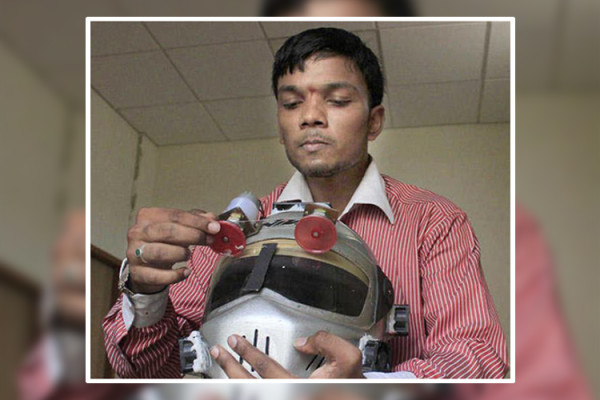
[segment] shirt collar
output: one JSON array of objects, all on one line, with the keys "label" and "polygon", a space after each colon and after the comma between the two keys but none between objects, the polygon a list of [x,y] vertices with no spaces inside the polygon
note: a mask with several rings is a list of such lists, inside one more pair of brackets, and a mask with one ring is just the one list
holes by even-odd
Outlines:
[{"label": "shirt collar", "polygon": [[[361,181],[346,207],[340,216],[341,217],[349,212],[355,204],[369,204],[378,207],[387,217],[392,225],[394,224],[395,218],[387,197],[385,187],[385,183],[377,168],[373,159],[369,165]],[[289,181],[277,200],[277,202],[295,201],[310,202],[314,201],[308,185],[305,179],[301,173],[296,171]]]}]

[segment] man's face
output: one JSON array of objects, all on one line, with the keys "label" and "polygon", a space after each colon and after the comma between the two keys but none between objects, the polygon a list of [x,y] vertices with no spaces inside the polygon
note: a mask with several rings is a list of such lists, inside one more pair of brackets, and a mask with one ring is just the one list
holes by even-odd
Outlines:
[{"label": "man's face", "polygon": [[281,142],[285,145],[287,157],[294,167],[307,177],[330,177],[355,166],[367,159],[367,141],[375,139],[380,130],[378,117],[383,118],[383,107],[379,106],[369,110],[369,92],[361,72],[352,62],[340,55],[323,58],[313,57],[306,60],[303,72],[298,69],[281,77],[278,82],[278,118]]}]

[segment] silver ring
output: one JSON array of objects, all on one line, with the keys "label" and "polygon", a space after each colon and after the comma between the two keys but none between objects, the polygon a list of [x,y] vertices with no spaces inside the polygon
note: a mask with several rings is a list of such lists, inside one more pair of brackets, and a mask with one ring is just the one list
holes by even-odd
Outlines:
[{"label": "silver ring", "polygon": [[143,257],[143,252],[146,245],[147,244],[143,244],[142,246],[137,248],[135,251],[135,255],[145,263],[148,264],[148,263]]}]

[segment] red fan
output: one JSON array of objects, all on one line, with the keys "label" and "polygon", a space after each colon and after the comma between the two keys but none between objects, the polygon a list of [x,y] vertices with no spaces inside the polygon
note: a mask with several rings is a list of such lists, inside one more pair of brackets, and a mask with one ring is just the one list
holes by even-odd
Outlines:
[{"label": "red fan", "polygon": [[220,231],[214,235],[214,240],[210,247],[216,252],[220,254],[235,256],[245,249],[246,245],[246,238],[241,228],[234,223],[227,221],[219,221],[220,227]]},{"label": "red fan", "polygon": [[327,216],[311,214],[305,216],[299,220],[296,226],[294,234],[297,242],[305,251],[318,254],[324,253],[330,250],[335,244],[337,240],[337,232],[334,224]]}]

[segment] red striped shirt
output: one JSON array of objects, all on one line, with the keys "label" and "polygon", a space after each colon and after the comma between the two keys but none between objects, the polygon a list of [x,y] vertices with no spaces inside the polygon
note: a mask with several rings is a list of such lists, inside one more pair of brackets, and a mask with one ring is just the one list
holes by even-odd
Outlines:
[{"label": "red striped shirt", "polygon": [[[383,211],[374,205],[358,204],[342,217],[342,221],[358,233],[372,250],[382,269],[390,279],[395,289],[395,303],[410,305],[409,336],[392,339],[394,371],[410,371],[419,378],[503,378],[508,368],[506,344],[502,329],[481,269],[479,245],[465,213],[446,199],[431,192],[383,176],[386,194],[395,217],[395,223],[391,224]],[[218,256],[205,246],[199,246],[194,249],[189,265],[192,274],[185,280],[170,287],[168,307],[162,320],[152,326],[127,330],[123,321],[120,298],[104,320],[105,343],[110,363],[121,377],[159,378],[181,378],[177,339],[199,328],[202,318],[206,294],[211,274]],[[272,193],[261,200],[264,210],[270,210],[286,185],[280,185]]]}]

